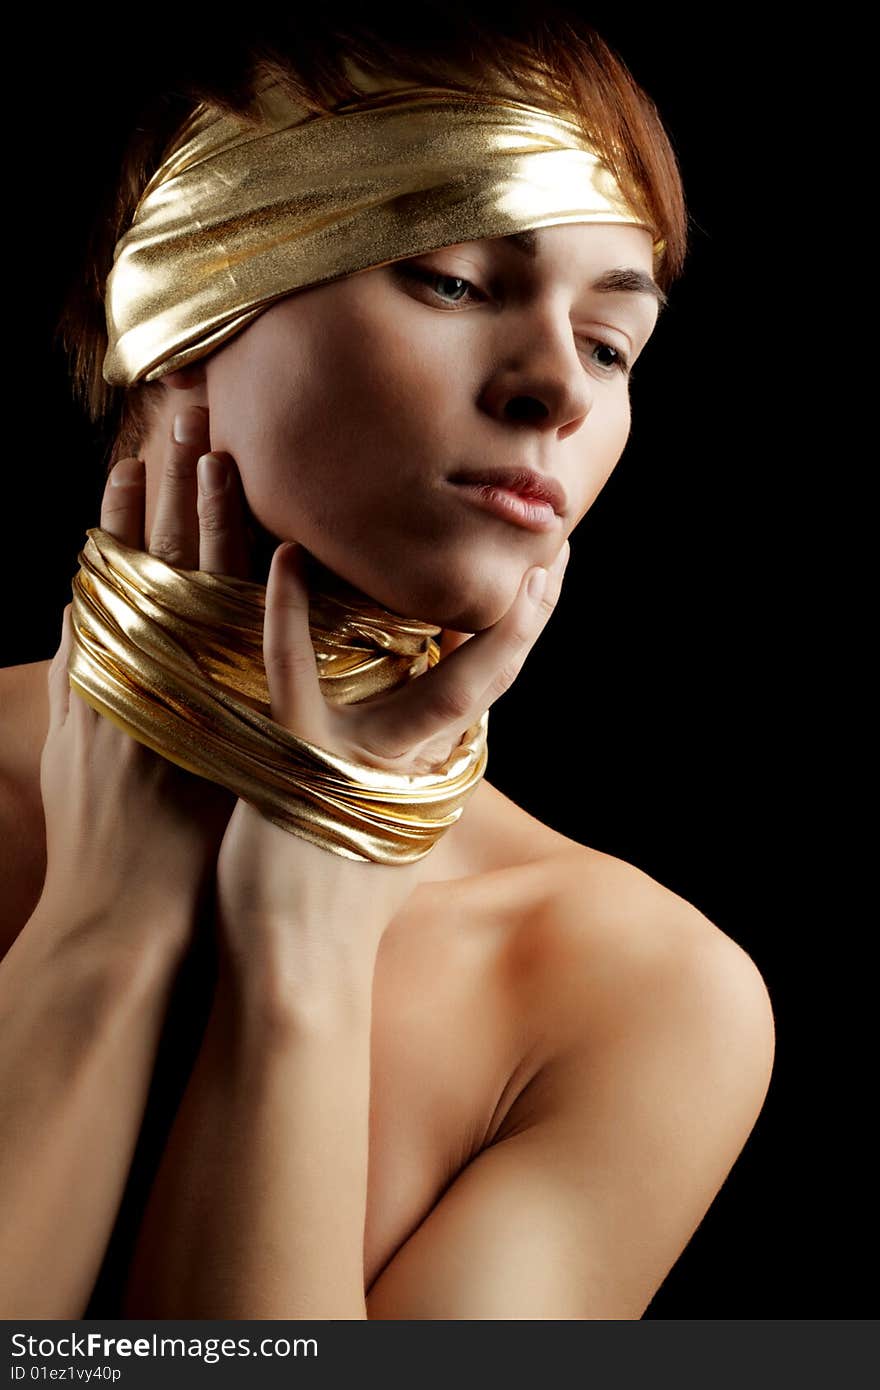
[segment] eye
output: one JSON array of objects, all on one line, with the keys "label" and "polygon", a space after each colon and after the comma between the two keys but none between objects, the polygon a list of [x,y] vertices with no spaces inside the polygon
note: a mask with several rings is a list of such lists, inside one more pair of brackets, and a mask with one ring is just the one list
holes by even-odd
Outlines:
[{"label": "eye", "polygon": [[[438,299],[455,304],[465,303],[470,299],[478,300],[486,297],[469,280],[410,263],[402,262],[391,266],[393,272],[403,278],[416,281],[427,286]],[[620,371],[624,377],[631,377],[629,357],[620,349],[606,340],[588,338],[584,340],[594,345],[594,351],[601,349],[614,355],[614,361],[610,363],[593,362],[606,377]],[[456,298],[454,292],[448,293],[431,287],[443,283],[447,285],[463,287],[466,293]]]},{"label": "eye", "polygon": [[594,350],[602,349],[615,355],[615,361],[609,364],[595,363],[603,372],[612,373],[619,370],[625,375],[631,375],[628,356],[615,346],[604,340],[590,338],[585,341],[594,344]]},{"label": "eye", "polygon": [[[394,267],[395,273],[405,278],[414,279],[430,287],[443,282],[447,285],[455,285],[464,287],[469,291],[473,293],[472,297],[481,297],[479,292],[471,282],[463,278],[445,274],[412,264],[403,263]],[[432,289],[438,298],[457,303],[465,302],[466,298],[457,298]]]}]

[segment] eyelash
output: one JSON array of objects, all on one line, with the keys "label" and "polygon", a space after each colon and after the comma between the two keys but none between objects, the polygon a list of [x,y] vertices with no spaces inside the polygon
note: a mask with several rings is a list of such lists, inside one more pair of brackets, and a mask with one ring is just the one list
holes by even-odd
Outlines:
[{"label": "eyelash", "polygon": [[[476,290],[477,295],[482,294],[472,283],[464,278],[412,265],[401,264],[395,267],[397,273],[405,277],[415,279],[422,283],[428,284],[433,281],[442,280],[454,280],[471,290]],[[614,345],[604,340],[592,338],[587,340],[612,351],[617,355],[617,361],[609,366],[601,364],[595,364],[603,372],[610,375],[619,370],[625,377],[632,377],[628,356]],[[443,298],[442,294],[437,297]]]}]

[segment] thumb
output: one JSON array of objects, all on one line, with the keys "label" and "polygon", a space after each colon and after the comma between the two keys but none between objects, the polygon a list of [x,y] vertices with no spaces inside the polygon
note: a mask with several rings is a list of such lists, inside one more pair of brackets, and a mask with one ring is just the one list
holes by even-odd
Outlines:
[{"label": "thumb", "polygon": [[319,683],[316,658],[309,627],[309,597],[304,575],[304,551],[296,542],[286,542],[274,550],[266,588],[263,638],[263,653],[273,721],[311,742],[317,742],[320,737],[324,699]]}]

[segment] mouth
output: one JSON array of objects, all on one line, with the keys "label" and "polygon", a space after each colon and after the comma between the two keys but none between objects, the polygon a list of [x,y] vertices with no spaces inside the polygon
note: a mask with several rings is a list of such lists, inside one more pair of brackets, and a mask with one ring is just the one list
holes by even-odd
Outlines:
[{"label": "mouth", "polygon": [[492,470],[463,470],[451,475],[449,481],[465,500],[505,521],[529,531],[552,531],[566,508],[566,496],[556,478],[547,478],[526,468],[492,468]]},{"label": "mouth", "polygon": [[551,508],[554,514],[561,517],[566,512],[567,500],[563,487],[556,479],[525,468],[507,468],[503,469],[479,469],[461,470],[451,475],[449,481],[457,485],[501,490],[530,503],[543,504]]},{"label": "mouth", "polygon": [[472,504],[506,522],[535,532],[547,532],[557,529],[560,521],[550,502],[519,493],[496,485],[469,482],[449,479],[451,484],[466,503]]}]

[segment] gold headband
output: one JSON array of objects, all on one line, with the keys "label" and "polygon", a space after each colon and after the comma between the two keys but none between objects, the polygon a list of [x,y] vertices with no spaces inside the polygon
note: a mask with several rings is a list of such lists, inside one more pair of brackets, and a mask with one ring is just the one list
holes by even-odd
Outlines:
[{"label": "gold headband", "polygon": [[[634,193],[628,199],[574,120],[507,97],[371,79],[349,62],[348,71],[366,95],[324,116],[294,103],[275,79],[265,77],[256,84],[257,127],[201,103],[182,127],[141,196],[130,228],[117,244],[105,292],[108,341],[102,374],[109,384],[129,386],[187,365],[228,340],[272,302],[294,291],[452,244],[562,223],[627,223],[652,228]],[[654,240],[655,262],[663,254],[664,240]]]},{"label": "gold headband", "polygon": [[[138,203],[131,226],[117,244],[104,296],[109,340],[102,373],[109,384],[128,386],[188,365],[231,338],[272,302],[296,290],[459,242],[561,223],[582,222],[651,224],[634,198],[627,198],[574,121],[515,99],[368,77],[348,61],[348,71],[365,95],[326,116],[298,107],[271,77],[257,83],[257,122],[236,119],[202,102],[181,127]],[[423,857],[458,818],[486,769],[488,712],[465,734],[444,765],[428,774],[391,774],[352,764],[299,738],[272,721],[261,646],[266,587],[230,577],[176,569],[90,529],[73,586],[70,681],[88,703],[156,753],[241,795],[281,827],[346,857],[398,864]],[[310,586],[310,625],[322,687],[329,700],[357,701],[425,674],[439,659],[435,626],[404,620],[346,585]],[[655,262],[665,243],[654,241]]]}]

